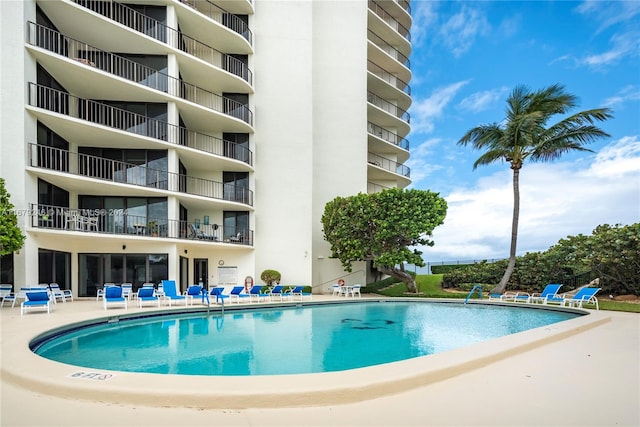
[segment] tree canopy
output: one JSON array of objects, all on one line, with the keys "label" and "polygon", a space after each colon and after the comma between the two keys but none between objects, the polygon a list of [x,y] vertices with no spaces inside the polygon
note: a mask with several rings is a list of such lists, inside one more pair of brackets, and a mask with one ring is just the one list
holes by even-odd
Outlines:
[{"label": "tree canopy", "polygon": [[24,245],[25,237],[18,225],[17,216],[14,209],[14,205],[10,201],[10,195],[7,191],[5,185],[5,180],[0,177],[0,255],[6,255],[18,250]]},{"label": "tree canopy", "polygon": [[612,117],[611,109],[606,108],[592,109],[573,114],[552,125],[547,124],[554,116],[566,114],[577,105],[577,97],[565,91],[563,85],[555,84],[533,92],[523,85],[517,86],[507,98],[506,116],[501,122],[481,125],[471,129],[458,141],[459,145],[471,144],[472,148],[485,151],[474,163],[474,169],[481,165],[506,161],[513,171],[513,187],[514,201],[509,262],[502,278],[492,293],[500,293],[504,291],[515,266],[520,203],[519,180],[520,171],[526,161],[537,162],[546,162],[558,159],[565,153],[575,151],[591,151],[583,146],[600,138],[609,136],[606,132],[594,125],[595,122],[604,121]]},{"label": "tree canopy", "polygon": [[434,229],[443,223],[447,209],[447,203],[439,194],[424,190],[387,189],[381,192],[369,194],[360,193],[349,197],[338,197],[327,203],[321,220],[325,239],[330,243],[333,258],[339,259],[346,271],[351,271],[353,261],[373,261],[373,265],[381,272],[392,276],[406,283],[408,292],[417,292],[414,277],[404,271],[404,263],[425,266],[421,252],[414,247],[419,246],[433,246],[434,242],[430,238]]}]

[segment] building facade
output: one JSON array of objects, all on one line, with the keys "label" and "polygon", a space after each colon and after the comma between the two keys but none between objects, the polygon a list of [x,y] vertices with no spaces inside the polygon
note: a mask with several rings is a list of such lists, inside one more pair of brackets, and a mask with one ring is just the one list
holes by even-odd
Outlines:
[{"label": "building facade", "polygon": [[21,251],[2,257],[0,282],[19,286],[56,282],[80,297],[94,296],[104,282],[132,282],[136,288],[145,283],[174,278],[183,290],[192,283],[232,285],[270,268],[282,272],[282,283],[311,285],[319,293],[341,276],[352,282],[365,283],[372,270],[362,263],[348,275],[330,255],[320,221],[326,203],[335,197],[410,185],[407,136],[409,132],[411,19],[408,1],[137,0],[125,2],[86,0],[26,0],[0,3],[1,43],[0,175],[4,178],[27,240]]}]

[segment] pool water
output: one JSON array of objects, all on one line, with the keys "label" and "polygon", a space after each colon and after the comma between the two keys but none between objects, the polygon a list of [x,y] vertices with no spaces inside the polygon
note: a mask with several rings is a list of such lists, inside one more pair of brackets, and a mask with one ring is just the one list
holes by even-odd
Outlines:
[{"label": "pool water", "polygon": [[56,336],[41,343],[34,350],[38,355],[56,361],[88,368],[164,374],[241,376],[294,374],[339,371],[392,362],[446,351],[494,338],[563,321],[579,316],[574,313],[519,307],[413,302],[376,302],[350,303],[236,311],[227,310],[225,314],[173,314],[94,325]]}]

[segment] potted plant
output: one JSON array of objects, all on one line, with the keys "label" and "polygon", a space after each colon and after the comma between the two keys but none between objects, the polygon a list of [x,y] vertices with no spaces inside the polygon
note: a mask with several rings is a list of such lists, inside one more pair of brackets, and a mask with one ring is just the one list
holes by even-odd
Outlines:
[{"label": "potted plant", "polygon": [[158,228],[159,230],[158,224],[156,220],[153,220],[148,222],[147,227],[148,231],[153,237],[157,237],[158,235]]},{"label": "potted plant", "polygon": [[268,285],[266,286],[272,286],[280,282],[281,278],[281,273],[275,270],[269,269],[268,270],[264,270],[261,274],[260,278]]}]

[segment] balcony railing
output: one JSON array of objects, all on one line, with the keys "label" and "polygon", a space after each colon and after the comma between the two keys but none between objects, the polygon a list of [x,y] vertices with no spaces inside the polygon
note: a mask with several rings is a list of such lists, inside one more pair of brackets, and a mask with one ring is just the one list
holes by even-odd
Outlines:
[{"label": "balcony railing", "polygon": [[393,188],[394,187],[389,187],[374,183],[368,181],[367,186],[367,192],[368,194],[377,193],[383,191],[387,189]]},{"label": "balcony railing", "polygon": [[371,10],[379,17],[384,21],[392,28],[396,31],[409,42],[411,41],[411,36],[409,30],[401,24],[381,6],[373,0],[368,0],[368,6],[370,10]]},{"label": "balcony railing", "polygon": [[[244,108],[248,110],[246,106],[238,102],[190,84],[154,69],[117,55],[103,51],[85,43],[64,36],[58,32],[38,24],[29,21],[28,43],[68,58],[74,59],[84,64],[133,82],[186,100],[223,114]],[[234,113],[230,115],[237,118],[248,117],[248,124],[252,123],[252,115],[250,111],[237,117]]]},{"label": "balcony railing", "polygon": [[133,164],[85,154],[71,152],[53,147],[35,144],[29,144],[30,150],[30,166],[120,184],[125,184],[205,197],[213,199],[236,202],[251,206],[253,205],[253,192],[249,189],[230,183],[225,183]]},{"label": "balcony railing", "polygon": [[252,152],[246,148],[235,143],[187,129],[99,102],[75,97],[65,92],[44,86],[29,83],[29,105],[56,113],[83,120],[96,124],[156,139],[173,144],[179,145],[241,161],[252,165]]},{"label": "balcony railing", "polygon": [[409,0],[396,0],[396,1],[407,13],[411,14],[411,9]]},{"label": "balcony railing", "polygon": [[102,209],[82,208],[74,209],[65,207],[31,203],[29,211],[31,227],[49,230],[61,230],[69,232],[97,233],[111,235],[123,235],[154,238],[177,239],[246,245],[253,246],[253,230],[230,227],[214,224],[205,225],[198,222],[192,222],[162,218],[155,218],[137,215],[130,215],[127,209]]},{"label": "balcony railing", "polygon": [[247,24],[247,23],[237,16],[206,0],[179,0],[184,4],[194,9],[208,17],[214,21],[219,23],[244,37],[252,45],[252,33]]},{"label": "balcony railing", "polygon": [[406,111],[396,105],[391,103],[384,99],[371,92],[368,92],[368,102],[376,106],[394,116],[410,124],[410,114]]},{"label": "balcony railing", "polygon": [[408,83],[400,79],[394,74],[388,71],[376,64],[371,61],[368,61],[368,71],[372,73],[396,88],[410,96],[411,94],[411,89]]},{"label": "balcony railing", "polygon": [[407,57],[398,50],[372,31],[370,29],[368,32],[368,39],[386,53],[390,56],[395,59],[406,67],[410,69],[410,61],[408,57]]},{"label": "balcony railing", "polygon": [[409,142],[407,139],[403,138],[396,134],[370,122],[368,124],[368,132],[373,135],[406,150],[409,150]]},{"label": "balcony railing", "polygon": [[225,70],[242,78],[252,85],[252,72],[245,63],[212,47],[190,37],[156,20],[122,4],[112,1],[78,0],[72,0],[77,4],[133,30],[139,32],[198,58],[214,66]]},{"label": "balcony railing", "polygon": [[381,168],[388,171],[410,178],[410,168],[405,165],[372,153],[368,153],[368,162],[373,165]]}]

